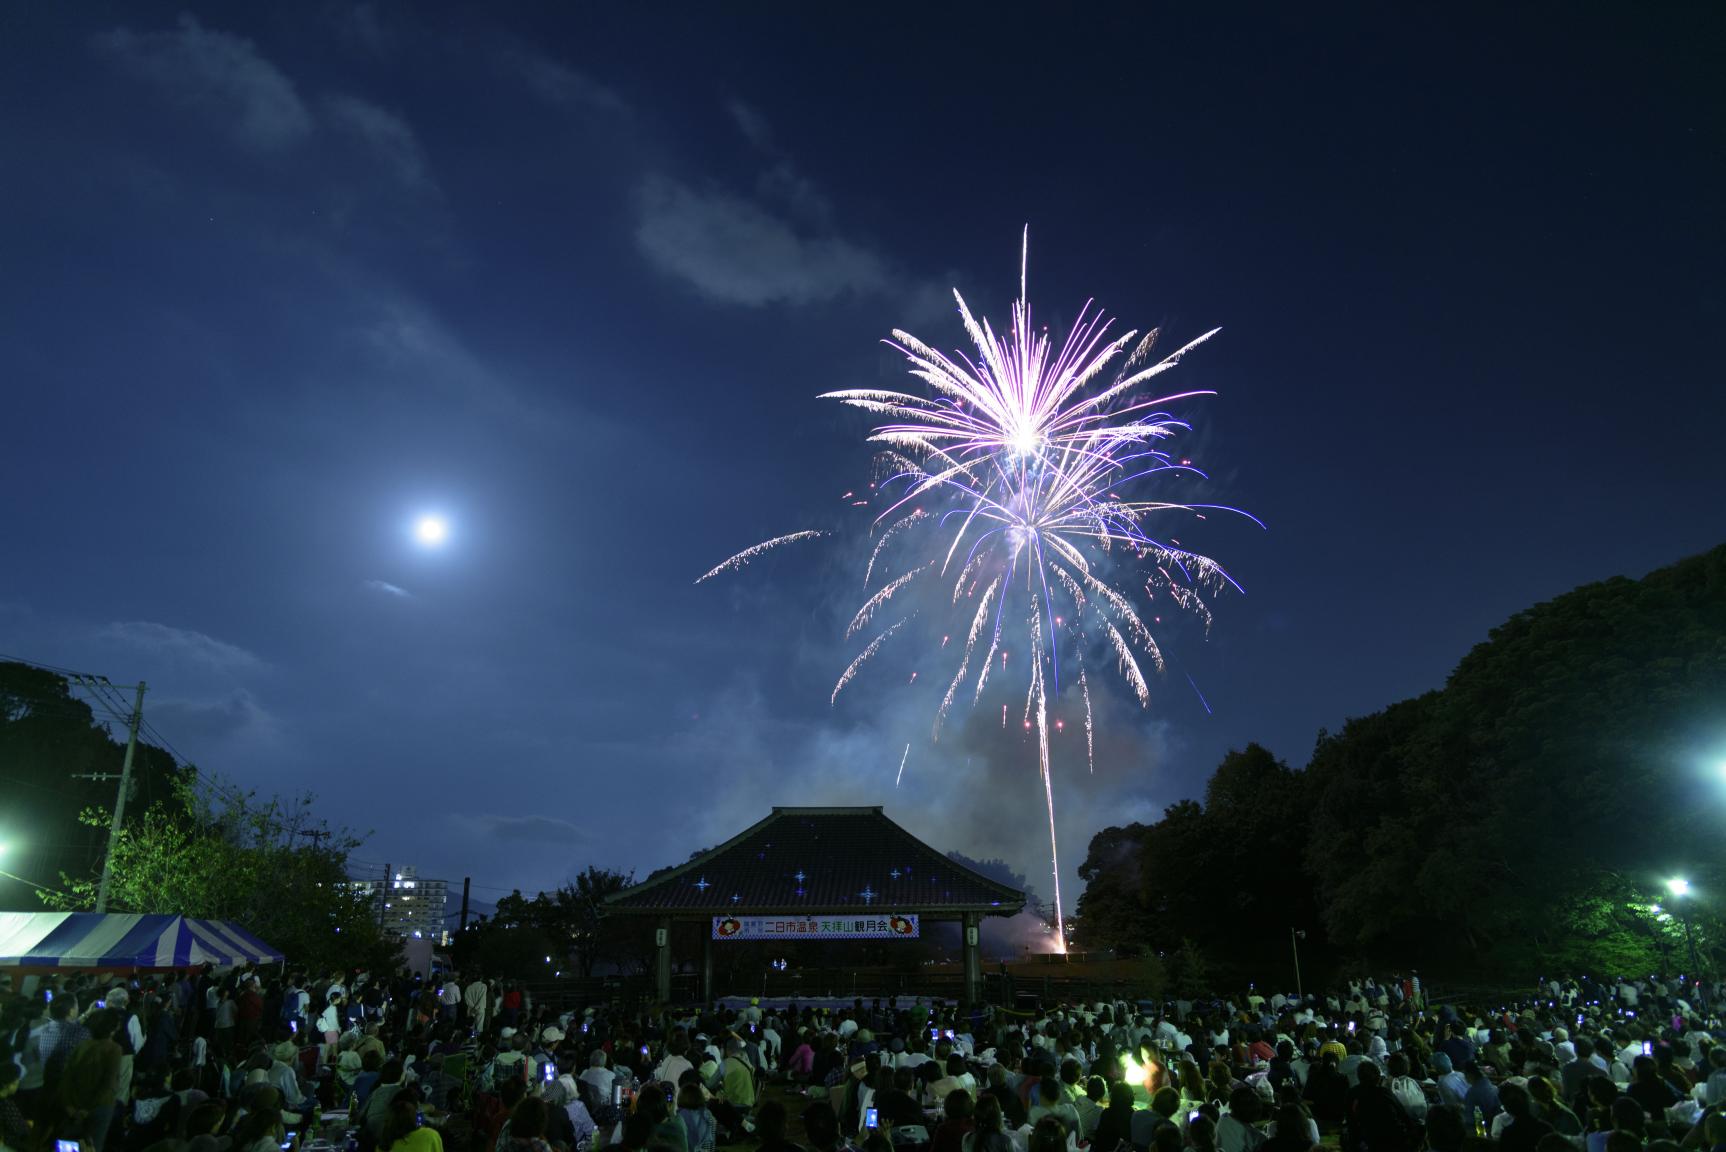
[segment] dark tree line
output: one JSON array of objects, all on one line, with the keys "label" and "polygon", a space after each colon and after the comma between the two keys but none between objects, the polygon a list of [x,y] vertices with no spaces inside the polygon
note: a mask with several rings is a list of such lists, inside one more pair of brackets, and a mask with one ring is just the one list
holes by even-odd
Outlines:
[{"label": "dark tree line", "polygon": [[1175,803],[1156,824],[1105,829],[1094,838],[1080,874],[1088,884],[1078,909],[1084,945],[1173,954],[1188,942],[1228,973],[1290,982],[1290,928],[1306,929],[1308,962],[1420,968],[1477,980],[1528,978],[1548,972],[1679,971],[1689,967],[1683,927],[1663,882],[1681,874],[1696,888],[1686,907],[1705,959],[1726,909],[1726,666],[1726,546],[1635,580],[1620,578],[1586,586],[1512,616],[1461,661],[1442,688],[1322,733],[1304,770],[1292,770],[1255,744],[1226,756],[1201,801]]}]

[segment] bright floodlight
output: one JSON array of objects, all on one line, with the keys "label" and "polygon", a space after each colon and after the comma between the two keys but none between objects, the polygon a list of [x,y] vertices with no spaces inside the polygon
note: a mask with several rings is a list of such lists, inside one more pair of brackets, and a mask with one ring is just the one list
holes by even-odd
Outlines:
[{"label": "bright floodlight", "polygon": [[428,515],[419,519],[415,526],[415,536],[421,544],[431,547],[441,545],[448,536],[448,525],[442,517]]},{"label": "bright floodlight", "polygon": [[1689,893],[1690,886],[1687,880],[1683,878],[1674,878],[1667,881],[1667,886],[1672,895],[1677,896],[1683,896]]}]

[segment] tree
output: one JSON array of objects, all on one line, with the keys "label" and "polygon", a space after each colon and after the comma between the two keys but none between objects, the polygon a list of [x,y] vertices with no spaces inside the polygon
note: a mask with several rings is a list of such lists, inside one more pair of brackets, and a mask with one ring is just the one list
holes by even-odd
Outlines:
[{"label": "tree", "polygon": [[[361,842],[346,831],[332,832],[311,818],[312,797],[286,802],[230,794],[218,804],[188,778],[176,781],[171,800],[157,802],[123,827],[112,855],[109,903],[111,911],[234,920],[300,964],[313,968],[395,966],[398,947],[383,939],[370,898],[354,890],[347,879],[346,857]],[[100,867],[84,877],[63,876],[64,893],[42,893],[44,903],[63,911],[92,909],[100,880]],[[108,812],[92,807],[80,816],[85,825],[107,829]],[[329,833],[309,841],[298,836],[307,827]]]},{"label": "tree", "polygon": [[589,865],[570,883],[526,899],[518,889],[499,901],[494,915],[457,936],[454,946],[456,963],[464,967],[476,965],[488,973],[519,978],[544,974],[547,956],[552,957],[554,973],[567,964],[584,977],[592,976],[596,964],[605,959],[624,965],[639,960],[646,926],[605,919],[604,904],[606,897],[630,885],[634,875]]},{"label": "tree", "polygon": [[571,951],[581,975],[591,976],[596,963],[602,959],[618,957],[615,949],[608,950],[608,944],[623,944],[627,934],[617,920],[605,921],[604,900],[633,884],[633,874],[599,868],[590,864],[578,875],[573,883],[560,887],[554,895],[569,931]]},{"label": "tree", "polygon": [[[35,904],[31,884],[53,887],[62,873],[81,874],[99,862],[106,846],[108,828],[92,826],[79,818],[92,807],[112,808],[117,781],[85,779],[89,774],[119,775],[124,755],[123,704],[101,704],[101,718],[62,676],[27,664],[0,661],[0,787],[5,795],[4,830],[9,845],[4,869],[23,878],[20,882],[0,876],[0,907],[20,908]],[[134,761],[130,803],[136,813],[157,802],[172,808],[178,795],[173,787],[186,773],[167,752],[141,740]]]}]

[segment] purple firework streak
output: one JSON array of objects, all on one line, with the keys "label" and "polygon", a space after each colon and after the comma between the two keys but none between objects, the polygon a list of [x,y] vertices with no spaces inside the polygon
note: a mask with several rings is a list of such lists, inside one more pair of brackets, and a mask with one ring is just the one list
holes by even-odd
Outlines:
[{"label": "purple firework streak", "polygon": [[[1006,673],[1008,630],[1025,641],[1023,727],[1035,734],[1048,820],[1057,940],[1065,947],[1049,738],[1049,693],[1059,692],[1062,657],[1076,665],[1086,718],[1087,761],[1095,761],[1090,688],[1083,661],[1087,650],[1105,650],[1142,707],[1151,701],[1141,658],[1161,673],[1165,659],[1136,602],[1160,596],[1210,625],[1207,594],[1238,586],[1216,561],[1153,533],[1152,522],[1172,514],[1234,513],[1264,525],[1235,507],[1142,498],[1135,493],[1161,479],[1205,475],[1164,446],[1189,426],[1165,407],[1210,391],[1159,392],[1151,383],[1221,329],[1214,329],[1153,361],[1159,332],[1110,334],[1111,321],[1087,303],[1059,347],[1033,328],[1025,290],[1028,231],[1021,262],[1020,292],[1004,335],[976,319],[957,290],[957,310],[976,352],[946,355],[899,329],[888,343],[901,351],[927,392],[853,388],[822,395],[883,418],[867,439],[883,447],[876,497],[887,505],[873,521],[877,536],[864,576],[865,592],[880,578],[852,620],[846,634],[873,633],[836,682],[832,702],[884,646],[903,634],[915,611],[879,627],[911,588],[928,587],[963,623],[957,666],[934,712],[933,740],[962,692],[978,703],[992,676]],[[730,571],[781,545],[825,535],[808,529],[765,541],[721,563],[696,582]]]}]

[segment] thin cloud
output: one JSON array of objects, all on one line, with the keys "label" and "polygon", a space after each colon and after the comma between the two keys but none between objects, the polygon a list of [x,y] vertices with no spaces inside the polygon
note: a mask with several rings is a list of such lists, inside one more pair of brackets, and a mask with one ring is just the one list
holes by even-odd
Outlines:
[{"label": "thin cloud", "polygon": [[121,26],[96,37],[96,49],[118,62],[127,71],[156,86],[175,101],[223,123],[227,131],[241,147],[260,153],[280,152],[306,139],[314,129],[313,119],[289,77],[259,53],[251,40],[202,26],[192,15],[182,14],[174,30],[138,32]]},{"label": "thin cloud", "polygon": [[363,582],[363,586],[367,589],[394,597],[409,599],[413,598],[412,594],[404,588],[389,582],[379,579],[368,579]]},{"label": "thin cloud", "polygon": [[515,76],[543,101],[566,110],[591,110],[615,115],[628,113],[630,108],[627,102],[611,88],[580,71],[524,45],[512,44],[496,50],[493,60],[500,71]]},{"label": "thin cloud", "polygon": [[192,629],[184,629],[149,621],[132,621],[110,623],[100,633],[101,638],[161,656],[203,666],[214,671],[229,672],[256,670],[264,667],[264,661],[248,650]]},{"label": "thin cloud", "polygon": [[734,99],[728,102],[727,110],[738,129],[751,144],[764,151],[773,152],[773,140],[770,126],[764,115],[754,107],[740,100]]},{"label": "thin cloud", "polygon": [[641,189],[636,237],[638,248],[655,267],[717,302],[754,307],[776,304],[808,305],[848,296],[883,294],[896,285],[883,256],[835,235],[802,235],[787,221],[746,199],[718,190],[701,191],[667,177],[650,177]]},{"label": "thin cloud", "polygon": [[353,136],[387,169],[402,186],[415,191],[434,193],[439,192],[417,135],[402,117],[368,101],[350,95],[336,94],[325,98],[322,105],[331,124]]},{"label": "thin cloud", "polygon": [[484,838],[508,842],[527,841],[567,844],[585,841],[587,837],[585,830],[570,821],[540,815],[520,816],[483,813],[451,817],[453,821]]}]

